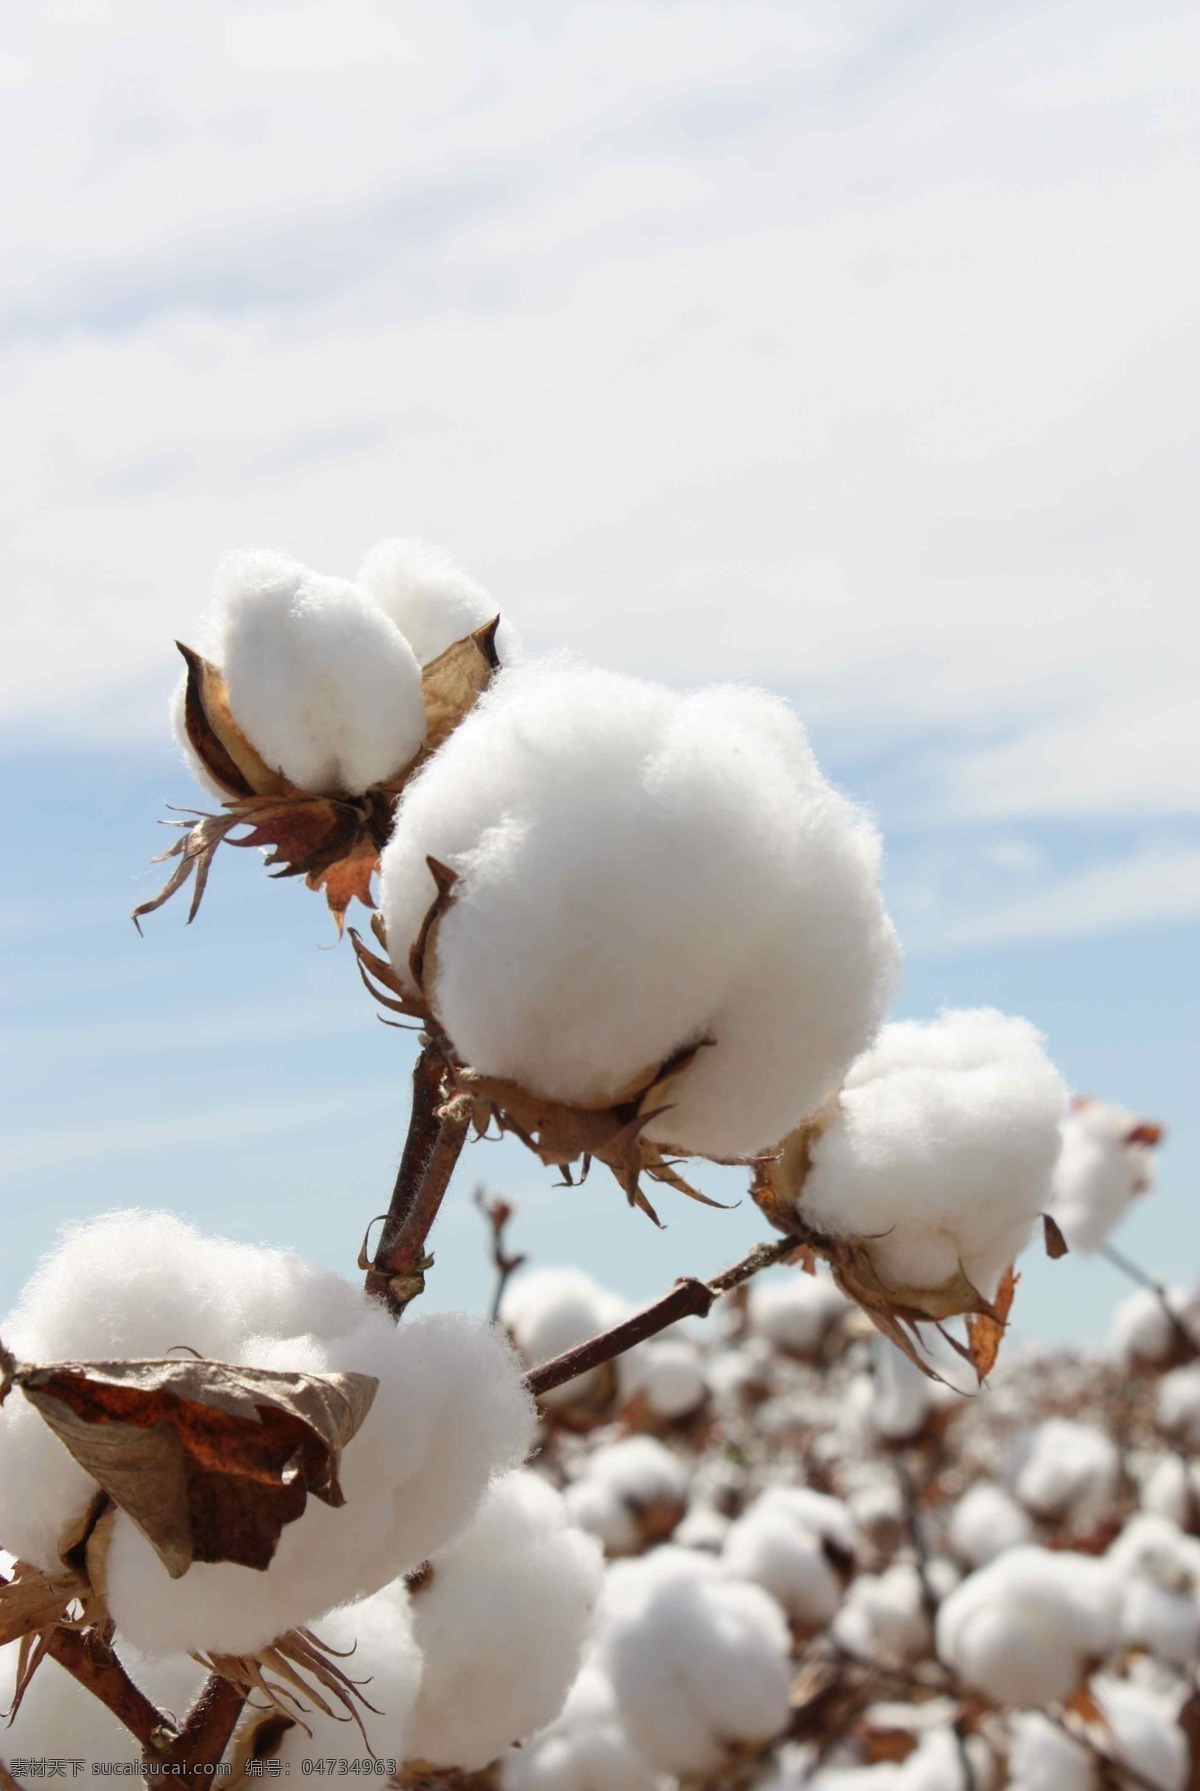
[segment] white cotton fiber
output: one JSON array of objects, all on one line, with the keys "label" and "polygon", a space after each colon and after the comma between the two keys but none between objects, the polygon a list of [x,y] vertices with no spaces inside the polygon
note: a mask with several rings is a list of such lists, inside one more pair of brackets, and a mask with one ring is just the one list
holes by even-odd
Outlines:
[{"label": "white cotton fiber", "polygon": [[[462,570],[446,550],[417,539],[392,538],[379,543],[366,554],[357,572],[357,583],[391,619],[411,645],[422,666],[429,663],[448,647],[496,617],[498,607],[481,585]],[[502,621],[497,640],[498,657],[508,666],[516,656],[517,644],[507,621]]]},{"label": "white cotton fiber", "polygon": [[[370,1709],[358,1706],[367,1741],[378,1758],[402,1761],[413,1753],[411,1719],[421,1681],[423,1661],[413,1633],[413,1618],[404,1582],[396,1580],[366,1600],[326,1613],[314,1627],[319,1639],[343,1657],[334,1663],[357,1684]],[[286,1772],[293,1765],[329,1758],[366,1758],[366,1746],[341,1707],[333,1705],[338,1715],[322,1714],[306,1697],[304,1720],[311,1734],[298,1724],[288,1732],[275,1756]]]},{"label": "white cotton fiber", "polygon": [[207,1649],[238,1653],[256,1650],[289,1628],[312,1622],[336,1605],[370,1594],[450,1542],[470,1521],[493,1475],[516,1466],[525,1453],[533,1422],[532,1408],[508,1341],[490,1325],[455,1314],[427,1315],[396,1326],[383,1309],[365,1302],[358,1328],[340,1339],[262,1339],[254,1348],[257,1365],[317,1372],[351,1371],[376,1376],[380,1386],[363,1426],[344,1451],[339,1476],[346,1503],[337,1510],[311,1497],[301,1518],[285,1527],[269,1570],[260,1572],[230,1564],[197,1564],[174,1583],[144,1537],[122,1513],[117,1516],[108,1563],[109,1605],[118,1627],[149,1652]]},{"label": "white cotton fiber", "polygon": [[793,1271],[777,1278],[755,1280],[750,1286],[747,1304],[748,1320],[751,1332],[766,1339],[778,1349],[806,1360],[817,1360],[830,1333],[853,1309],[828,1274]]},{"label": "white cotton fiber", "polygon": [[1062,1152],[1055,1171],[1051,1210],[1073,1252],[1089,1255],[1099,1250],[1116,1228],[1134,1199],[1150,1191],[1154,1185],[1155,1151],[1161,1129],[1126,1110],[1095,1099],[1077,1098],[1062,1123]]},{"label": "white cotton fiber", "polygon": [[863,815],[822,781],[799,724],[785,705],[760,693],[726,687],[684,697],[654,685],[557,661],[539,661],[505,672],[406,792],[382,864],[382,906],[395,966],[406,977],[410,950],[435,893],[426,860],[430,853],[459,873],[455,899],[439,927],[434,1005],[461,1058],[482,1073],[514,1079],[541,1095],[571,1104],[603,1105],[623,1096],[679,1050],[712,1038],[669,1091],[670,1110],[646,1129],[648,1136],[701,1154],[737,1158],[769,1147],[822,1102],[876,1027],[890,988],[896,946],[878,896],[878,836]]},{"label": "white cotton fiber", "polygon": [[579,1666],[603,1578],[603,1557],[595,1540],[570,1525],[562,1497],[539,1476],[523,1471],[496,1481],[471,1525],[452,1546],[433,1555],[431,1576],[413,1595],[414,1631],[425,1665],[410,1741],[411,1756],[436,1765],[478,1769],[552,1720],[559,1712]]},{"label": "white cotton fiber", "polygon": [[1119,1453],[1112,1439],[1094,1425],[1053,1417],[1034,1427],[1025,1441],[1025,1454],[1014,1488],[1020,1501],[1034,1515],[1044,1519],[1061,1518],[1082,1505],[1092,1509],[1103,1508],[1115,1494],[1120,1465]]},{"label": "white cotton fiber", "polygon": [[666,1782],[633,1748],[619,1714],[610,1680],[593,1661],[580,1671],[559,1718],[527,1745],[506,1755],[500,1769],[501,1791],[666,1791]]},{"label": "white cotton fiber", "polygon": [[1099,1791],[1096,1773],[1088,1750],[1038,1711],[1016,1713],[1009,1722],[1009,1791]]},{"label": "white cotton fiber", "polygon": [[1200,1539],[1186,1534],[1166,1516],[1140,1512],[1128,1524],[1110,1548],[1106,1560],[1119,1581],[1121,1635],[1127,1646],[1144,1648],[1159,1659],[1187,1667],[1200,1657]]},{"label": "white cotton fiber", "polygon": [[1172,1286],[1165,1291],[1165,1301],[1151,1288],[1139,1288],[1119,1303],[1112,1313],[1110,1342],[1116,1357],[1128,1367],[1164,1366],[1181,1347],[1180,1324],[1188,1335],[1200,1340],[1200,1288],[1190,1293],[1181,1286]]},{"label": "white cotton fiber", "polygon": [[1118,1608],[1115,1578],[1104,1562],[1072,1553],[1027,1546],[1010,1549],[962,1582],[941,1605],[937,1621],[938,1655],[969,1684],[999,1702],[1038,1707],[1067,1700],[1080,1687],[1088,1660],[1105,1654],[1116,1641]]},{"label": "white cotton fiber", "polygon": [[1194,1362],[1171,1371],[1160,1382],[1156,1398],[1156,1411],[1159,1427],[1191,1451],[1200,1453],[1200,1362]]},{"label": "white cotton fiber", "polygon": [[841,1500],[803,1488],[781,1486],[766,1489],[728,1529],[721,1562],[728,1575],[758,1584],[778,1601],[794,1625],[812,1631],[828,1623],[842,1602],[845,1581],[853,1570],[858,1543],[856,1526],[846,1505]]},{"label": "white cotton fiber", "polygon": [[922,1431],[935,1405],[935,1383],[887,1339],[881,1338],[872,1342],[872,1386],[868,1415],[872,1427],[880,1438],[889,1442],[901,1442],[913,1439]]},{"label": "white cotton fiber", "polygon": [[688,1475],[683,1460],[655,1438],[637,1435],[602,1447],[589,1457],[583,1472],[566,1490],[565,1497],[572,1521],[598,1538],[610,1555],[631,1554],[671,1533],[686,1511]]},{"label": "white cotton fiber", "polygon": [[973,1568],[983,1566],[1005,1551],[1028,1541],[1031,1534],[1030,1519],[1022,1508],[1003,1487],[989,1481],[980,1481],[970,1488],[955,1505],[949,1523],[949,1542],[955,1554]]},{"label": "white cotton fiber", "polygon": [[399,773],[416,757],[425,737],[425,716],[419,665],[411,647],[394,623],[353,584],[316,574],[281,554],[261,552],[231,555],[218,571],[217,654],[226,679],[231,712],[264,760],[302,790],[323,794],[356,794]]},{"label": "white cotton fiber", "polygon": [[730,1762],[730,1750],[744,1744],[765,1744],[786,1727],[790,1678],[788,1626],[779,1605],[758,1587],[722,1577],[716,1564],[707,1557],[667,1547],[637,1561],[620,1563],[610,1570],[600,1648],[629,1738],[650,1764],[668,1773],[713,1773]]},{"label": "white cotton fiber", "polygon": [[[500,1312],[501,1321],[511,1333],[517,1350],[528,1366],[535,1367],[609,1329],[627,1317],[632,1309],[626,1300],[604,1288],[580,1269],[541,1265],[516,1276],[506,1288]],[[603,1390],[605,1370],[592,1370],[542,1396],[542,1406],[588,1405]],[[625,1370],[620,1359],[612,1370],[619,1382]]]},{"label": "white cotton fiber", "polygon": [[961,1271],[986,1298],[994,1295],[1001,1274],[1027,1242],[1034,1222],[1047,1203],[1067,1093],[1034,1028],[1024,1020],[986,1009],[946,1012],[933,1023],[900,1022],[883,1028],[877,1043],[849,1069],[835,1122],[816,1139],[801,1202],[802,1215],[817,1228],[835,1235],[867,1238],[875,1267],[892,1285],[934,1288]]},{"label": "white cotton fiber", "polygon": [[[132,1210],[67,1227],[31,1277],[0,1333],[20,1359],[43,1365],[57,1361],[163,1357],[180,1346],[213,1360],[248,1361],[244,1346],[255,1331],[287,1336],[306,1330],[334,1336],[356,1324],[365,1309],[362,1289],[290,1252],[208,1237],[173,1214]],[[97,1488],[33,1408],[16,1393],[0,1409],[0,1535],[14,1554],[46,1569],[57,1565],[60,1539],[86,1513]]]},{"label": "white cotton fiber", "polygon": [[1107,1753],[1135,1768],[1144,1784],[1155,1787],[1155,1791],[1185,1791],[1189,1776],[1188,1742],[1170,1701],[1114,1677],[1100,1676],[1093,1681],[1091,1690],[1107,1727],[1095,1736]]},{"label": "white cotton fiber", "polygon": [[633,1400],[641,1403],[650,1417],[666,1425],[697,1413],[709,1394],[701,1352],[686,1338],[665,1337],[650,1340],[621,1358],[621,1395],[623,1404]]},{"label": "white cotton fiber", "polygon": [[[911,1563],[897,1561],[879,1574],[862,1574],[852,1582],[845,1599],[833,1621],[831,1632],[837,1644],[857,1659],[891,1667],[904,1667],[928,1652],[932,1633],[921,1577]],[[957,1577],[949,1563],[937,1559],[928,1565],[928,1579],[935,1598],[949,1593]]]}]

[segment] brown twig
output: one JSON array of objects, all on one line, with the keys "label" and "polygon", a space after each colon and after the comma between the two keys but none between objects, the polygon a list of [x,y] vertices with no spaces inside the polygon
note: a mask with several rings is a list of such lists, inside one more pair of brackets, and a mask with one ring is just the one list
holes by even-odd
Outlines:
[{"label": "brown twig", "polygon": [[58,1627],[52,1632],[46,1652],[99,1700],[132,1733],[152,1760],[162,1759],[164,1749],[177,1740],[178,1733],[174,1726],[130,1679],[118,1657],[99,1630]]},{"label": "brown twig", "polygon": [[489,1197],[481,1184],[475,1190],[473,1196],[474,1203],[490,1226],[492,1260],[496,1276],[490,1317],[494,1323],[498,1320],[505,1290],[510,1276],[528,1260],[524,1253],[510,1253],[505,1248],[504,1231],[516,1210],[513,1204],[500,1197]]},{"label": "brown twig", "polygon": [[424,1288],[424,1274],[432,1260],[426,1253],[426,1242],[466,1138],[470,1118],[465,1113],[445,1106],[444,1060],[426,1040],[414,1067],[412,1111],[404,1149],[375,1256],[366,1273],[366,1291],[385,1302],[396,1318]]},{"label": "brown twig", "polygon": [[[191,1708],[177,1739],[165,1748],[146,1753],[148,1763],[160,1762],[196,1768],[219,1764],[238,1724],[246,1701],[247,1689],[216,1673],[210,1675]],[[212,1774],[196,1775],[206,1783],[211,1783]],[[184,1773],[177,1775],[186,1783],[193,1775]]]},{"label": "brown twig", "polygon": [[756,1245],[746,1256],[706,1282],[690,1277],[679,1279],[668,1293],[620,1324],[537,1367],[526,1376],[526,1385],[536,1398],[608,1362],[686,1317],[706,1317],[717,1299],[736,1288],[763,1269],[786,1260],[799,1248],[798,1239],[790,1237]]}]

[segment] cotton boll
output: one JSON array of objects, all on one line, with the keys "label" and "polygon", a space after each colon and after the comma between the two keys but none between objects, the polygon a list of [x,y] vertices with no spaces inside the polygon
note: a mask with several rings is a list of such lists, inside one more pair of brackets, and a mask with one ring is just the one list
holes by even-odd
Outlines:
[{"label": "cotton boll", "polygon": [[1178,1526],[1200,1531],[1200,1461],[1187,1462],[1173,1455],[1162,1458],[1148,1476],[1142,1489],[1141,1502],[1146,1509],[1172,1519]]},{"label": "cotton boll", "polygon": [[738,1158],[769,1147],[820,1103],[877,1024],[890,982],[895,947],[877,895],[878,842],[868,823],[820,779],[799,726],[784,706],[758,693],[720,689],[685,698],[654,685],[557,662],[535,662],[504,673],[406,792],[382,864],[382,906],[399,976],[434,894],[426,860],[430,853],[459,873],[454,900],[439,926],[434,1006],[462,1058],[484,1074],[511,1078],[544,1097],[574,1105],[606,1105],[687,1045],[713,1039],[669,1090],[670,1108],[646,1135],[703,1154]]},{"label": "cotton boll", "polygon": [[507,1755],[500,1766],[501,1791],[667,1791],[667,1783],[634,1749],[621,1720],[610,1681],[595,1663],[587,1664],[576,1679],[559,1718],[526,1746]]},{"label": "cotton boll", "polygon": [[828,1275],[793,1272],[779,1279],[757,1280],[750,1287],[747,1304],[748,1322],[753,1333],[766,1339],[778,1349],[805,1360],[817,1360],[831,1331],[853,1310],[851,1304]]},{"label": "cotton boll", "polygon": [[811,1144],[811,1166],[802,1191],[802,1214],[812,1225],[833,1235],[868,1239],[872,1262],[890,1284],[934,1288],[961,1271],[986,1298],[994,1295],[1001,1274],[1027,1242],[1034,1222],[1047,1203],[1067,1091],[1045,1054],[1040,1037],[1028,1022],[990,1010],[949,1011],[930,1024],[903,1022],[890,1025],[848,1072],[834,1121]]},{"label": "cotton boll", "polygon": [[1081,1505],[1097,1508],[1109,1504],[1115,1492],[1120,1466],[1118,1450],[1111,1439],[1093,1425],[1053,1417],[1035,1427],[1028,1440],[1026,1457],[1017,1478],[1016,1493],[1022,1504],[1036,1516],[1046,1519],[1060,1518]]},{"label": "cotton boll", "polygon": [[414,1594],[415,1635],[426,1665],[409,1747],[413,1756],[436,1765],[479,1768],[556,1716],[576,1674],[603,1578],[602,1553],[593,1538],[570,1526],[562,1497],[535,1475],[520,1472],[495,1483],[472,1524],[454,1545],[433,1557],[430,1580]]},{"label": "cotton boll", "polygon": [[[968,1737],[962,1745],[947,1728],[922,1737],[916,1750],[901,1766],[895,1791],[989,1791],[995,1781],[994,1762],[985,1742],[979,1737]],[[967,1765],[963,1762],[963,1744],[967,1753]]]},{"label": "cotton boll", "polygon": [[1185,1534],[1166,1517],[1144,1513],[1132,1519],[1108,1551],[1107,1561],[1120,1583],[1122,1639],[1130,1646],[1146,1648],[1160,1659],[1188,1667],[1200,1654],[1200,1540]]},{"label": "cotton boll", "polygon": [[257,1351],[260,1365],[319,1373],[350,1371],[377,1377],[379,1388],[362,1427],[343,1452],[340,1475],[345,1504],[337,1510],[310,1496],[302,1517],[285,1527],[270,1568],[264,1573],[227,1563],[196,1563],[182,1579],[173,1582],[147,1541],[122,1512],[116,1516],[107,1566],[109,1607],[119,1628],[150,1653],[190,1649],[240,1653],[254,1652],[290,1628],[313,1622],[332,1607],[371,1594],[451,1541],[468,1524],[492,1476],[517,1464],[527,1449],[533,1412],[512,1351],[497,1330],[454,1314],[429,1315],[395,1326],[382,1308],[372,1308],[349,1335],[324,1344],[316,1339],[262,1340]]},{"label": "cotton boll", "polygon": [[667,1424],[686,1418],[697,1412],[708,1396],[708,1388],[700,1353],[693,1344],[682,1339],[665,1338],[650,1341],[621,1358],[623,1402],[637,1401],[650,1417]]},{"label": "cotton boll", "polygon": [[[601,1286],[581,1270],[544,1265],[517,1276],[505,1290],[500,1315],[525,1363],[534,1368],[620,1323],[633,1310],[625,1300]],[[542,1396],[544,1407],[590,1406],[612,1390],[612,1374],[619,1380],[623,1371],[620,1361],[613,1370],[595,1369]]]},{"label": "cotton boll", "polygon": [[[1182,1341],[1178,1324],[1191,1336],[1200,1339],[1200,1289],[1190,1294],[1184,1287],[1174,1286],[1167,1289],[1165,1297],[1167,1310],[1156,1292],[1148,1288],[1138,1289],[1115,1307],[1112,1318],[1111,1341],[1114,1354],[1128,1367],[1160,1367],[1168,1364],[1180,1349]],[[1171,1313],[1179,1323],[1172,1322]]]},{"label": "cotton boll", "polygon": [[601,1649],[628,1735],[650,1764],[668,1773],[709,1773],[728,1763],[731,1746],[767,1743],[787,1725],[790,1675],[788,1626],[778,1605],[757,1587],[721,1578],[714,1563],[681,1550],[663,1549],[641,1561],[621,1564],[609,1574],[623,1576],[607,1611]]},{"label": "cotton boll", "polygon": [[729,1529],[721,1562],[729,1575],[756,1583],[773,1596],[795,1624],[810,1631],[828,1624],[842,1602],[845,1581],[853,1567],[858,1540],[856,1529],[848,1508],[839,1500],[803,1488],[773,1487],[763,1493]]},{"label": "cotton boll", "polygon": [[1054,1176],[1052,1212],[1073,1252],[1088,1255],[1099,1250],[1117,1227],[1134,1199],[1150,1191],[1154,1184],[1156,1147],[1161,1135],[1160,1128],[1123,1109],[1098,1100],[1078,1097],[1062,1123],[1062,1151]]},{"label": "cotton boll", "polygon": [[949,1539],[954,1553],[972,1567],[982,1567],[1005,1551],[1029,1541],[1031,1533],[1030,1520],[1019,1504],[1000,1485],[983,1480],[970,1488],[957,1503],[950,1518]]},{"label": "cotton boll", "polygon": [[1159,1427],[1189,1449],[1200,1452],[1200,1361],[1174,1370],[1167,1374],[1159,1384],[1156,1400],[1156,1413]]},{"label": "cotton boll", "polygon": [[[378,1757],[402,1760],[413,1754],[411,1718],[422,1679],[423,1659],[414,1636],[413,1619],[405,1584],[395,1581],[367,1599],[326,1613],[315,1627],[320,1640],[345,1658],[335,1662],[358,1686],[371,1709],[358,1706],[367,1740]],[[311,1735],[298,1722],[286,1735],[274,1757],[286,1772],[291,1766],[328,1757],[365,1756],[366,1748],[343,1710],[332,1716],[319,1711],[309,1699],[305,1699],[304,1721]]]},{"label": "cotton boll", "polygon": [[[392,538],[379,543],[364,556],[355,581],[390,618],[411,645],[422,666],[428,664],[450,646],[496,617],[498,607],[483,588],[459,567],[446,550],[415,539]],[[496,644],[501,662],[509,666],[520,653],[516,637],[507,621],[502,621]]]},{"label": "cotton boll", "polygon": [[1189,1777],[1188,1743],[1172,1705],[1138,1687],[1105,1675],[1094,1680],[1090,1689],[1116,1743],[1115,1748],[1103,1733],[1096,1737],[1111,1755],[1134,1766],[1142,1779],[1160,1791],[1183,1791]]},{"label": "cotton boll", "polygon": [[393,622],[353,584],[312,573],[294,561],[272,552],[230,555],[218,576],[219,653],[232,713],[263,759],[305,792],[356,794],[399,773],[413,761],[424,740],[425,716],[420,670],[412,648]]},{"label": "cotton boll", "polygon": [[971,1686],[1002,1703],[1038,1706],[1067,1700],[1081,1684],[1089,1659],[1104,1655],[1116,1641],[1117,1597],[1112,1573],[1103,1563],[1079,1555],[1027,1546],[1008,1550],[960,1584],[941,1605],[937,1621],[938,1655]]},{"label": "cotton boll", "polygon": [[1089,1752],[1039,1712],[1022,1712],[1014,1715],[1009,1722],[1009,1791],[1099,1791],[1099,1782]]},{"label": "cotton boll", "polygon": [[[863,1574],[854,1580],[830,1628],[835,1641],[855,1658],[886,1666],[901,1667],[921,1658],[929,1649],[932,1633],[921,1578],[911,1563],[897,1562],[880,1574]],[[931,1562],[928,1571],[935,1597],[949,1592],[957,1578],[948,1562]]]},{"label": "cotton boll", "polygon": [[681,1459],[656,1439],[638,1435],[604,1447],[589,1458],[584,1473],[566,1489],[565,1497],[572,1521],[599,1538],[611,1555],[629,1554],[670,1534],[685,1513],[687,1500],[687,1474]]}]

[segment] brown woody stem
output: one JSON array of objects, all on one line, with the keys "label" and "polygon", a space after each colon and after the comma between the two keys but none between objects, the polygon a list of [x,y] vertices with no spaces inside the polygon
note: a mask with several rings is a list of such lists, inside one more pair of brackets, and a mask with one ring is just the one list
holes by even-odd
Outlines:
[{"label": "brown woody stem", "polygon": [[[177,1740],[161,1751],[148,1753],[147,1760],[197,1768],[219,1764],[240,1720],[247,1696],[247,1689],[215,1673],[209,1677],[190,1710]],[[206,1784],[212,1781],[211,1773],[195,1775]],[[178,1775],[186,1784],[194,1775],[184,1772]]]},{"label": "brown woody stem", "polygon": [[424,1288],[424,1271],[430,1264],[424,1247],[464,1144],[470,1122],[466,1113],[445,1110],[444,1060],[427,1042],[414,1065],[412,1110],[404,1149],[376,1253],[366,1277],[367,1292],[384,1301],[396,1318]]},{"label": "brown woody stem", "polygon": [[743,1258],[706,1282],[693,1278],[681,1278],[669,1292],[622,1323],[530,1371],[525,1384],[536,1398],[606,1363],[686,1317],[706,1317],[718,1298],[739,1286],[765,1268],[786,1260],[799,1248],[799,1240],[791,1237],[757,1245]]},{"label": "brown woody stem", "polygon": [[170,1720],[155,1707],[129,1677],[114,1651],[98,1630],[59,1627],[53,1630],[47,1653],[106,1706],[109,1710],[134,1736],[154,1761],[163,1758],[163,1743],[170,1744],[176,1733]]}]

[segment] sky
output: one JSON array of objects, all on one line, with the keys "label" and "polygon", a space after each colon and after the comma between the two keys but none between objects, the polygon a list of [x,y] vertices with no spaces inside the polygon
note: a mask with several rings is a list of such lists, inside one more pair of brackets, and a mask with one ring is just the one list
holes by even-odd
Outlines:
[{"label": "sky", "polygon": [[[992,1003],[1033,1018],[1071,1084],[1166,1122],[1161,1184],[1120,1237],[1155,1272],[1187,1278],[1200,1262],[1198,660],[1193,513],[1199,409],[1195,6],[1128,0],[911,0],[409,4],[40,0],[11,9],[1,59],[0,522],[7,615],[1,659],[6,1213],[0,1296],[6,1304],[62,1221],[125,1204],[168,1205],[217,1230],[295,1246],[350,1273],[367,1221],[385,1207],[405,1118],[408,1042],[380,1026],[315,897],[268,881],[250,854],[223,853],[196,925],[169,907],[136,936],[127,911],[156,886],[157,819],[195,794],[164,721],[178,637],[195,637],[218,556],[232,547],[273,546],[349,576],[366,546],[396,532],[447,544],[538,650],[558,647],[679,685],[730,677],[775,688],[799,708],[830,775],[874,810],[886,835],[886,895],[907,952],[899,1014]],[[478,1178],[520,1201],[516,1243],[538,1261],[578,1261],[637,1298],[731,1260],[757,1232],[738,1180],[713,1172],[732,1213],[670,1207],[659,1234],[598,1179],[572,1193],[510,1145],[476,1147],[439,1227],[432,1300],[479,1306],[488,1288],[483,1233],[466,1193]],[[1016,1328],[1028,1338],[1100,1337],[1121,1284],[1107,1264],[1028,1260]]]}]

